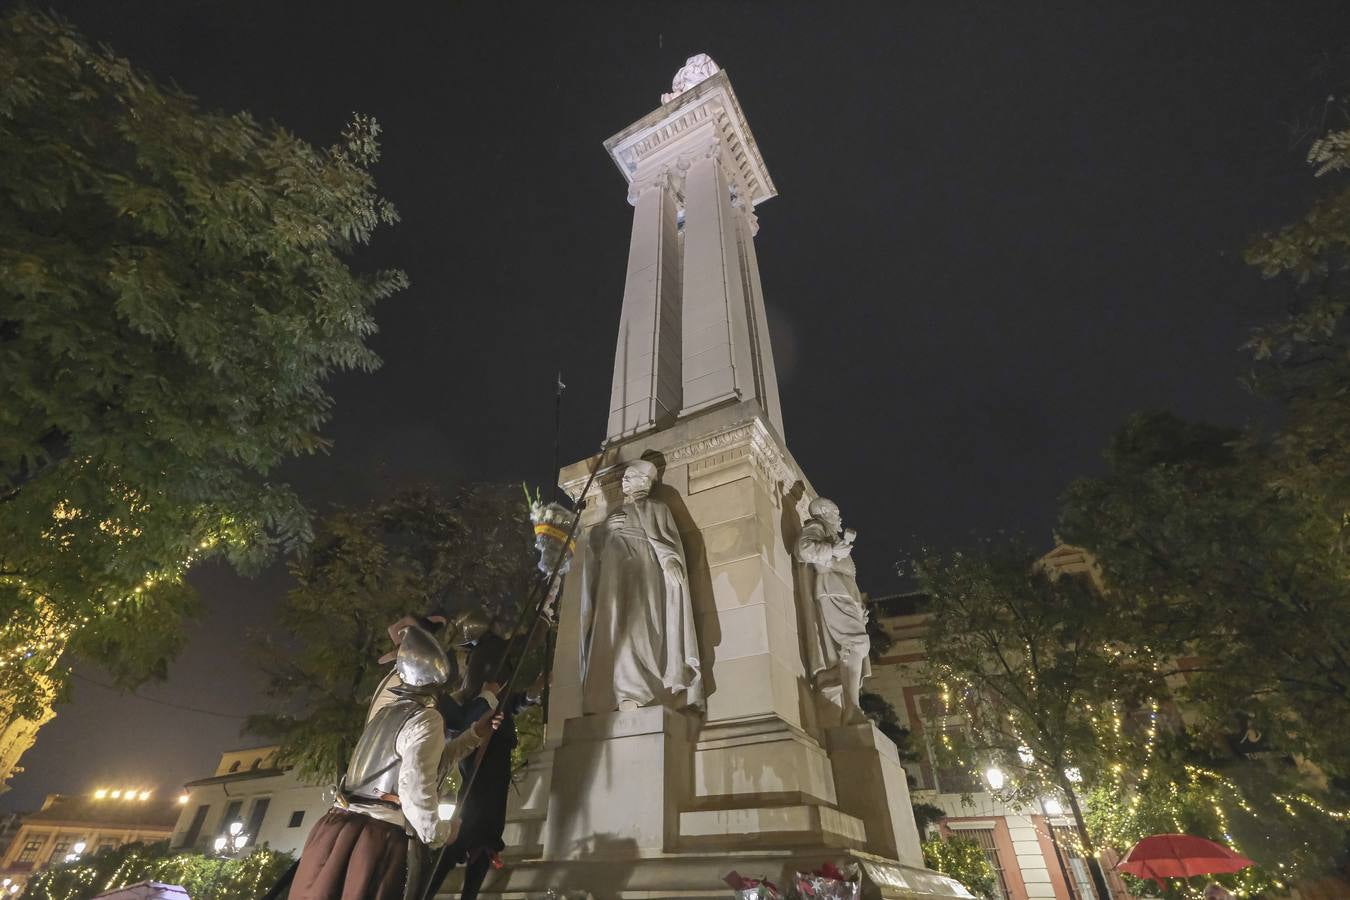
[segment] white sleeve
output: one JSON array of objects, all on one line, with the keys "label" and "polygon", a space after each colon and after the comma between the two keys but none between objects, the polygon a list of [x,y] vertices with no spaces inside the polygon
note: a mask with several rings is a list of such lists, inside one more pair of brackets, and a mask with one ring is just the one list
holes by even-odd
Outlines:
[{"label": "white sleeve", "polygon": [[444,723],[440,714],[433,708],[425,708],[412,716],[401,728],[396,739],[396,747],[401,759],[398,780],[398,794],[403,815],[415,834],[426,844],[435,846],[445,830],[438,817],[438,769],[444,744]]},{"label": "white sleeve", "polygon": [[443,767],[447,769],[474,751],[482,742],[473,726],[467,728],[447,744],[443,758]]}]

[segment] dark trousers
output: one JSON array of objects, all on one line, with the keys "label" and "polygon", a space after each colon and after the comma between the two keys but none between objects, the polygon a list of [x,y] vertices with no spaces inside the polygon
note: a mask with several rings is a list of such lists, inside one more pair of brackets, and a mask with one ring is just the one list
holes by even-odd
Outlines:
[{"label": "dark trousers", "polygon": [[464,858],[464,852],[454,845],[450,845],[441,853],[428,883],[438,890],[458,862],[465,861],[465,869],[463,883],[459,896],[461,900],[476,900],[479,891],[491,867],[491,852],[485,848],[470,853],[466,862]]}]

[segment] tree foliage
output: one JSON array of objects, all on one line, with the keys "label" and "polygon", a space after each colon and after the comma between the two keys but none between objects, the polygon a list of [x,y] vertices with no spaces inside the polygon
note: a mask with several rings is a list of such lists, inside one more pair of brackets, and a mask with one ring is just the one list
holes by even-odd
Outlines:
[{"label": "tree foliage", "polygon": [[915,561],[915,573],[934,600],[924,643],[931,675],[942,690],[942,707],[933,726],[939,755],[968,768],[977,776],[987,767],[997,767],[1009,776],[1003,793],[1011,800],[1029,803],[1071,788],[1074,779],[1095,779],[1128,754],[1132,737],[1123,732],[1114,740],[1104,743],[1101,723],[1118,710],[1139,708],[1159,691],[1159,679],[1148,658],[1122,643],[1122,619],[1114,605],[1103,603],[1088,577],[1056,576],[1036,568],[1037,555],[1018,543],[989,543],[975,552],[925,553]]},{"label": "tree foliage", "polygon": [[0,19],[0,546],[0,689],[7,715],[33,716],[50,697],[34,692],[34,672],[64,678],[64,651],[101,664],[123,686],[161,675],[183,639],[180,623],[196,606],[182,575],[195,560],[218,554],[245,568],[308,538],[309,520],[294,493],[267,478],[284,459],[324,448],[319,430],[333,406],[324,380],[337,370],[373,370],[378,360],[365,342],[375,329],[372,306],[407,284],[402,272],[357,273],[350,259],[379,226],[396,222],[394,207],[377,195],[370,168],[378,157],[378,124],[357,115],[334,147],[317,148],[276,125],[261,125],[246,114],[204,113],[190,96],[157,82],[105,48],[94,49],[69,24],[23,8]]},{"label": "tree foliage", "polygon": [[404,615],[439,613],[451,618],[462,612],[481,609],[489,620],[510,624],[535,575],[533,541],[527,510],[517,488],[474,484],[448,496],[426,489],[406,492],[359,510],[340,510],[321,519],[312,545],[289,562],[296,584],[280,607],[276,634],[259,637],[258,655],[269,680],[267,690],[283,711],[250,716],[244,730],[280,742],[279,760],[315,784],[332,780],[345,765],[361,731],[368,702],[387,667],[378,666],[378,657],[390,647],[387,626]]},{"label": "tree foliage", "polygon": [[979,844],[971,839],[954,836],[948,838],[934,837],[921,843],[925,866],[960,881],[974,896],[990,900],[998,896],[995,881],[996,875]]},{"label": "tree foliage", "polygon": [[51,867],[29,880],[22,900],[88,900],[100,893],[149,880],[184,887],[191,897],[200,900],[251,900],[262,895],[292,863],[292,856],[260,847],[242,858],[220,858],[191,853],[170,853],[166,842],[154,844],[127,844],[80,860]]}]

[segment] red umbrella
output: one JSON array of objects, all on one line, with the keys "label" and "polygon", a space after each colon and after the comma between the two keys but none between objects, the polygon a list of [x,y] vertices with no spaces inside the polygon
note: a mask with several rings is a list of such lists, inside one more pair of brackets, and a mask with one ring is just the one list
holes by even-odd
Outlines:
[{"label": "red umbrella", "polygon": [[1118,865],[1118,869],[1141,878],[1151,879],[1163,887],[1163,879],[1172,877],[1187,878],[1194,876],[1229,873],[1238,871],[1252,865],[1252,861],[1219,844],[1202,838],[1181,834],[1162,834],[1147,837],[1138,842]]}]

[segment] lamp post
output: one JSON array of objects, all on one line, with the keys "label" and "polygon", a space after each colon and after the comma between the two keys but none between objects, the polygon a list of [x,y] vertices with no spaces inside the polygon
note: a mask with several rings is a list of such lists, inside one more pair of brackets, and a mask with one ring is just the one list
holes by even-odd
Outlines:
[{"label": "lamp post", "polygon": [[246,847],[250,839],[249,835],[243,833],[243,823],[238,820],[229,825],[228,835],[222,834],[215,839],[213,846],[216,853],[225,856],[235,856]]}]

